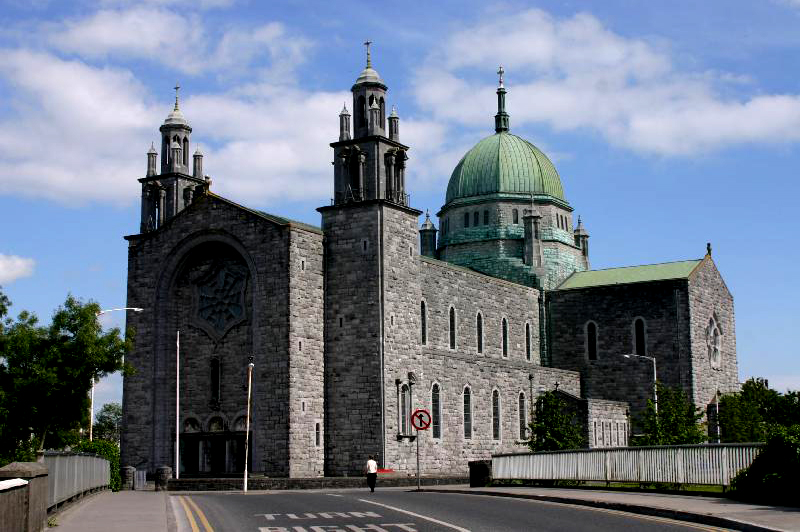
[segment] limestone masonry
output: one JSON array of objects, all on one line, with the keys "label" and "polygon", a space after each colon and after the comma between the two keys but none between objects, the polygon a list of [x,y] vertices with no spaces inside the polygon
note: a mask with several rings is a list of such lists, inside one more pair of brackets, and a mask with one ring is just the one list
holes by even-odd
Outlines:
[{"label": "limestone masonry", "polygon": [[[699,408],[713,404],[716,394],[738,388],[733,300],[708,251],[700,260],[590,271],[589,235],[579,217],[576,224],[555,166],[539,148],[510,133],[501,68],[495,131],[468,152],[453,171],[436,226],[410,205],[404,177],[409,148],[400,142],[399,118],[394,110],[387,116],[386,86],[367,55],[367,64],[353,86],[352,116],[346,107],[339,115],[340,135],[333,144],[333,203],[319,208],[322,227],[315,227],[241,206],[212,192],[199,149],[189,161],[191,129],[177,102],[161,127],[161,150],[150,149],[142,184],[140,233],[125,237],[129,242],[127,306],[149,309],[128,315],[128,325],[135,330],[135,348],[125,359],[136,371],[124,377],[122,465],[154,472],[159,465],[174,465],[177,426],[181,477],[239,475],[245,467],[247,368],[251,356],[254,366],[249,441],[249,471],[276,477],[350,476],[361,474],[368,454],[375,454],[381,467],[409,473],[417,467],[410,413],[421,407],[432,413],[432,426],[425,433],[420,457],[425,474],[466,475],[468,462],[498,453],[523,451],[532,404],[544,390],[556,390],[576,406],[588,447],[624,446],[636,429],[635,420],[653,396],[654,379],[683,389]],[[180,399],[176,414],[176,378],[180,378]]]}]

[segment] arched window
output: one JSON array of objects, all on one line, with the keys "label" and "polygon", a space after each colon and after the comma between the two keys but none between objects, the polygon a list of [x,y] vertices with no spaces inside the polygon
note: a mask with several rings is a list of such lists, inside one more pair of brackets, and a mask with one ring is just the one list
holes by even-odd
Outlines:
[{"label": "arched window", "polygon": [[513,225],[514,224],[518,224],[519,222],[519,218],[518,209],[513,209],[512,214]]},{"label": "arched window", "polygon": [[597,360],[597,327],[595,323],[590,321],[586,325],[586,352],[588,360]]},{"label": "arched window", "polygon": [[218,358],[212,358],[210,364],[210,381],[211,401],[217,404],[220,400],[220,385],[221,379],[220,362]]},{"label": "arched window", "polygon": [[518,399],[518,407],[519,429],[519,439],[523,440],[527,439],[527,419],[526,400],[524,392],[520,392]]},{"label": "arched window", "polygon": [[196,419],[192,418],[187,418],[184,422],[183,427],[183,431],[187,433],[200,432],[200,423]]},{"label": "arched window", "polygon": [[493,390],[492,395],[492,436],[494,440],[500,440],[500,399],[498,390]]},{"label": "arched window", "polygon": [[464,227],[467,228],[469,227],[470,221],[469,214],[470,213],[466,212],[464,214]]},{"label": "arched window", "polygon": [[400,392],[400,397],[399,428],[401,434],[407,434],[411,433],[409,424],[410,420],[410,387],[406,384],[402,384]]},{"label": "arched window", "polygon": [[479,211],[475,211],[473,214],[473,226],[477,227],[479,225],[480,219],[480,215]]},{"label": "arched window", "polygon": [[441,416],[440,393],[440,388],[438,383],[434,383],[431,390],[431,408],[432,438],[441,438]]},{"label": "arched window", "polygon": [[317,422],[315,424],[315,445],[316,447],[320,447],[321,443],[321,423]]},{"label": "arched window", "polygon": [[366,100],[363,95],[358,97],[356,109],[353,111],[356,113],[355,120],[356,124],[360,127],[366,127]]},{"label": "arched window", "polygon": [[184,166],[188,166],[189,154],[189,142],[187,137],[183,137],[183,164]]},{"label": "arched window", "polygon": [[385,128],[385,101],[383,97],[382,96],[379,100],[380,114],[380,126],[381,128]]},{"label": "arched window", "polygon": [[502,320],[502,356],[507,358],[508,354],[508,323],[505,317]]},{"label": "arched window", "polygon": [[488,210],[484,210],[483,213],[483,225],[488,225],[489,223],[489,212]]},{"label": "arched window", "polygon": [[482,354],[483,350],[483,322],[481,313],[479,312],[476,318],[477,352]]},{"label": "arched window", "polygon": [[525,329],[525,342],[526,356],[526,360],[531,361],[531,343],[530,324],[526,322]]},{"label": "arched window", "polygon": [[706,331],[706,340],[709,363],[713,369],[719,369],[721,365],[721,351],[722,333],[721,328],[718,324],[715,313],[710,319]]},{"label": "arched window", "polygon": [[426,305],[425,301],[421,301],[420,308],[421,332],[421,342],[424,346],[427,344],[427,326],[426,309]]},{"label": "arched window", "polygon": [[471,403],[471,391],[469,387],[465,387],[463,394],[463,416],[464,438],[467,439],[471,439],[472,435],[472,426]]},{"label": "arched window", "polygon": [[450,307],[449,312],[449,343],[450,349],[456,349],[456,318],[455,309],[452,307]]},{"label": "arched window", "polygon": [[233,430],[236,431],[242,432],[246,431],[247,427],[247,421],[245,416],[239,416],[235,421],[233,426]]},{"label": "arched window", "polygon": [[641,356],[647,356],[646,347],[646,340],[645,336],[646,332],[645,323],[644,319],[640,318],[636,318],[634,322],[634,344],[635,354]]},{"label": "arched window", "polygon": [[208,426],[208,432],[220,432],[224,430],[224,422],[222,418],[218,416],[215,416],[209,421]]}]

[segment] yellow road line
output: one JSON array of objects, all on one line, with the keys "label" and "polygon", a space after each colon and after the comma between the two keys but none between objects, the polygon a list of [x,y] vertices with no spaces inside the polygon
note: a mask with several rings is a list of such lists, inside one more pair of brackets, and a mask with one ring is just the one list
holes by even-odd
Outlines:
[{"label": "yellow road line", "polygon": [[192,513],[185,501],[183,496],[178,496],[178,499],[183,507],[193,532],[199,532],[199,529]]},{"label": "yellow road line", "polygon": [[187,496],[186,499],[189,504],[194,510],[198,515],[202,523],[205,528],[206,532],[213,532],[213,529],[207,519],[203,512],[190,497]]}]

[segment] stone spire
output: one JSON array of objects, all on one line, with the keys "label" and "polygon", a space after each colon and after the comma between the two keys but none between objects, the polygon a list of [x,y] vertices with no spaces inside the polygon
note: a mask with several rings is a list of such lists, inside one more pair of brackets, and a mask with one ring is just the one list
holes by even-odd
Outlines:
[{"label": "stone spire", "polygon": [[433,223],[431,222],[428,209],[426,212],[426,218],[419,230],[420,238],[420,249],[421,255],[435,258],[436,252],[436,240],[437,230]]},{"label": "stone spire", "polygon": [[350,114],[345,103],[339,116],[340,128],[339,141],[349,140],[351,138],[350,133]]},{"label": "stone spire", "polygon": [[399,142],[399,117],[396,112],[396,108],[393,104],[391,113],[388,119],[389,139]]},{"label": "stone spire", "polygon": [[497,133],[504,132],[509,130],[509,116],[505,109],[505,99],[506,91],[504,87],[503,75],[505,72],[501,64],[498,70],[499,80],[497,92],[498,102],[498,111],[495,117],[495,129]]}]

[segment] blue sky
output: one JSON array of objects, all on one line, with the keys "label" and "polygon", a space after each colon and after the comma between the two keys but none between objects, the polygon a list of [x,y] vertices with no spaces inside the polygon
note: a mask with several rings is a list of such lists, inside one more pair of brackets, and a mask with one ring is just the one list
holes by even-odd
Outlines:
[{"label": "blue sky", "polygon": [[[593,269],[699,258],[710,240],[715,260],[735,298],[739,377],[764,376],[775,389],[800,388],[797,315],[799,255],[794,216],[800,191],[800,0],[728,1],[481,2],[389,3],[206,0],[0,1],[0,282],[17,310],[32,309],[46,322],[68,293],[98,301],[104,308],[124,306],[126,294],[126,236],[139,230],[139,183],[146,170],[146,152],[172,107],[176,80],[181,84],[181,108],[193,128],[192,141],[205,152],[204,170],[213,177],[213,190],[242,204],[319,225],[316,207],[327,204],[332,193],[331,142],[338,137],[338,113],[364,63],[364,39],[373,40],[373,64],[390,87],[389,102],[397,105],[402,141],[412,146],[406,180],[414,208],[439,210],[451,170],[468,148],[493,131],[497,66],[504,65],[512,131],[538,145],[557,165],[568,199],[590,232]],[[115,375],[99,384],[95,404],[121,400],[120,378]],[[123,326],[123,314],[103,315],[105,326]]]}]

